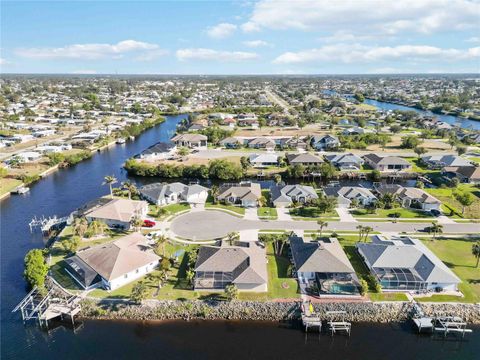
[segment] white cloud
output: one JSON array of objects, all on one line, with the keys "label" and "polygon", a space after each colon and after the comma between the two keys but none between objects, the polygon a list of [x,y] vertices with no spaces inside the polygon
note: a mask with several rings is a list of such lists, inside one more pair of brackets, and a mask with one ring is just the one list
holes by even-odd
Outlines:
[{"label": "white cloud", "polygon": [[126,53],[156,50],[160,49],[158,45],[149,43],[132,40],[126,40],[113,44],[99,44],[95,43],[85,44],[75,44],[62,47],[52,48],[48,47],[32,48],[24,48],[16,49],[15,53],[22,57],[37,59],[79,59],[92,60],[104,58],[121,58]]},{"label": "white cloud", "polygon": [[334,45],[329,45],[314,49],[310,49],[297,52],[286,52],[277,57],[273,62],[277,64],[287,64],[317,62],[339,62],[348,64],[362,62],[368,63],[389,60],[416,61],[434,60],[438,62],[450,61],[469,60],[480,56],[480,47],[465,49],[445,49],[431,46],[419,45],[380,46],[366,46],[358,44],[338,44]]},{"label": "white cloud", "polygon": [[135,58],[136,61],[146,61],[144,62],[152,61],[169,54],[169,51],[168,51],[164,49],[159,49],[157,50],[153,50],[144,52],[137,56]]},{"label": "white cloud", "polygon": [[480,37],[470,37],[469,39],[465,40],[466,42],[475,43],[480,43]]},{"label": "white cloud", "polygon": [[10,62],[3,58],[0,58],[0,65],[6,65],[10,64]]},{"label": "white cloud", "polygon": [[480,11],[479,1],[473,0],[410,0],[394,1],[388,0],[344,1],[320,0],[313,1],[303,0],[292,1],[271,0],[261,0],[255,4],[251,18],[241,26],[244,31],[252,31],[264,28],[280,30],[293,29],[308,31],[342,30],[352,32],[394,34],[406,31],[424,33],[430,33],[442,31],[461,30],[469,28],[478,28],[478,15]]},{"label": "white cloud", "polygon": [[229,23],[221,23],[217,25],[207,29],[207,33],[209,37],[217,39],[221,39],[226,38],[230,36],[236,31],[237,27],[237,25]]},{"label": "white cloud", "polygon": [[212,61],[222,61],[237,62],[251,60],[258,58],[258,54],[250,52],[234,51],[222,51],[210,49],[202,48],[187,48],[177,50],[176,57],[181,61],[195,60]]},{"label": "white cloud", "polygon": [[244,41],[243,44],[248,47],[254,48],[265,47],[270,47],[273,45],[263,40],[252,40],[250,41]]},{"label": "white cloud", "polygon": [[83,69],[79,69],[81,70],[76,70],[72,71],[72,74],[97,74],[97,71],[95,70]]}]

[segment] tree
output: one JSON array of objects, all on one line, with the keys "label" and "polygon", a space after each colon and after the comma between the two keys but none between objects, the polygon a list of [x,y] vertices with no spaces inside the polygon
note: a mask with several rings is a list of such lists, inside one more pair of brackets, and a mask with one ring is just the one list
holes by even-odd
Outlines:
[{"label": "tree", "polygon": [[213,204],[216,204],[217,202],[217,197],[219,194],[219,187],[216,185],[212,185],[211,189],[210,190],[210,196],[211,194]]},{"label": "tree", "polygon": [[480,241],[477,241],[476,243],[472,245],[472,253],[476,259],[476,267],[478,268],[480,257]]},{"label": "tree", "polygon": [[230,246],[233,246],[236,240],[237,241],[239,238],[239,233],[237,232],[229,232],[227,235],[227,240]]},{"label": "tree", "polygon": [[167,236],[163,234],[156,236],[155,237],[155,252],[158,254],[160,254],[160,249],[163,251],[161,251],[163,258],[165,255],[165,248],[166,244],[168,241],[169,240]]},{"label": "tree", "polygon": [[354,94],[354,97],[358,102],[363,103],[365,100],[365,98],[363,94],[358,92]]},{"label": "tree", "polygon": [[431,233],[433,233],[433,239],[435,239],[437,234],[441,234],[443,231],[443,225],[439,224],[438,221],[432,221],[432,226],[430,226],[429,231]]},{"label": "tree", "polygon": [[237,286],[233,284],[230,284],[226,286],[224,292],[225,298],[229,301],[231,301],[238,298],[238,290]]},{"label": "tree", "polygon": [[246,156],[242,156],[240,159],[240,163],[243,170],[245,171],[250,167],[250,163],[249,160]]},{"label": "tree", "polygon": [[103,235],[107,227],[106,223],[102,221],[98,220],[93,220],[89,225],[87,231],[93,235]]},{"label": "tree", "polygon": [[31,287],[36,286],[42,288],[44,285],[46,276],[48,272],[49,267],[46,263],[42,249],[32,249],[27,253],[25,257],[24,262],[25,269],[23,274],[25,279]]},{"label": "tree", "polygon": [[183,156],[181,157],[186,156],[189,154],[190,150],[188,148],[184,147],[180,147],[177,151],[178,155]]},{"label": "tree", "polygon": [[414,148],[414,151],[420,159],[421,155],[425,154],[428,151],[423,147],[418,146]]},{"label": "tree", "polygon": [[104,179],[104,183],[103,181],[102,185],[109,185],[110,190],[110,194],[113,199],[113,192],[112,185],[116,183],[117,183],[117,179],[112,175],[113,176],[105,176]]},{"label": "tree", "polygon": [[262,196],[258,199],[258,203],[260,207],[265,207],[267,204],[267,200],[265,196]]},{"label": "tree", "polygon": [[127,190],[129,199],[133,198],[132,197],[132,195],[136,195],[138,192],[138,190],[136,186],[133,182],[129,181],[126,181],[121,184],[123,189]]},{"label": "tree", "polygon": [[366,280],[365,279],[361,279],[360,282],[360,295],[364,296],[368,291],[368,284]]},{"label": "tree", "polygon": [[320,227],[319,236],[322,237],[323,228],[326,227],[328,227],[328,222],[327,222],[320,220],[318,221],[317,222],[317,223],[319,226]]},{"label": "tree", "polygon": [[163,257],[160,261],[159,265],[159,269],[162,271],[168,271],[171,267],[171,261],[167,257]]},{"label": "tree", "polygon": [[142,280],[134,285],[131,291],[130,298],[130,300],[136,303],[140,303],[144,300],[146,299],[148,290],[146,285]]},{"label": "tree", "polygon": [[409,135],[402,138],[401,147],[401,148],[412,149],[417,148],[422,142],[423,141],[416,136],[414,135]]},{"label": "tree", "polygon": [[74,233],[82,238],[85,234],[88,228],[88,222],[86,218],[84,217],[78,217],[74,219],[73,229]]},{"label": "tree", "polygon": [[320,173],[324,181],[328,180],[332,178],[336,175],[336,170],[335,166],[330,163],[325,162],[320,165]]},{"label": "tree", "polygon": [[130,222],[130,223],[133,227],[135,231],[137,231],[142,227],[144,222],[140,217],[136,216],[134,216]]},{"label": "tree", "polygon": [[467,147],[465,146],[457,146],[456,149],[458,155],[460,156],[466,153],[467,149]]},{"label": "tree", "polygon": [[473,204],[474,200],[474,199],[473,195],[469,192],[467,192],[455,191],[453,194],[455,198],[462,206],[462,214],[463,216],[466,208]]},{"label": "tree", "polygon": [[359,230],[359,242],[361,242],[363,237],[364,233],[365,230],[363,225],[359,225],[355,228]]},{"label": "tree", "polygon": [[280,174],[276,174],[274,177],[274,180],[277,185],[278,185],[282,182],[282,178]]},{"label": "tree", "polygon": [[77,250],[81,242],[81,238],[78,236],[72,236],[70,237],[65,239],[60,242],[60,244],[64,251],[68,253],[75,253]]},{"label": "tree", "polygon": [[363,230],[364,232],[364,241],[366,241],[368,237],[369,233],[373,231],[373,228],[369,226],[365,226]]},{"label": "tree", "polygon": [[160,290],[164,283],[168,278],[168,272],[164,270],[160,270],[162,271],[156,271],[152,272],[147,275],[147,279],[149,279],[149,280],[157,283],[157,292],[160,291]]}]

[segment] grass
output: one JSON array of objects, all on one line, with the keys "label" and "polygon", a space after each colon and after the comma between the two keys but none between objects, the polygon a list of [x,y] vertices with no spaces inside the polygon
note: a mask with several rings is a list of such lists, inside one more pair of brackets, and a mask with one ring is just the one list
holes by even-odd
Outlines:
[{"label": "grass", "polygon": [[303,218],[310,219],[314,218],[325,217],[338,218],[338,214],[334,211],[330,212],[322,213],[320,211],[317,207],[308,207],[304,206],[306,207],[301,207],[293,208],[289,210],[290,215],[296,220],[300,220]]},{"label": "grass", "polygon": [[0,179],[0,196],[11,191],[22,183],[22,181],[17,179],[11,178],[4,178]]},{"label": "grass", "polygon": [[438,239],[434,241],[428,240],[423,240],[424,244],[434,252],[462,281],[459,285],[459,290],[464,294],[464,298],[460,298],[455,296],[443,295],[433,295],[432,297],[418,298],[419,301],[439,301],[472,302],[480,302],[480,268],[475,268],[476,260],[470,251],[475,240],[467,239]]},{"label": "grass", "polygon": [[275,208],[265,207],[261,207],[257,209],[257,214],[260,219],[269,219],[273,220],[277,219],[278,215],[277,214],[277,209]]},{"label": "grass", "polygon": [[207,203],[205,204],[205,208],[216,209],[214,208],[228,210],[243,216],[244,214],[245,216],[245,208],[239,206],[222,204],[218,203],[219,204]]},{"label": "grass", "polygon": [[427,213],[420,211],[412,209],[400,208],[394,208],[392,209],[377,209],[376,213],[370,213],[364,209],[356,209],[350,212],[354,217],[363,218],[361,217],[370,218],[392,218],[393,220],[392,214],[396,213],[400,213],[400,218],[434,218]]},{"label": "grass", "polygon": [[413,157],[409,158],[403,158],[412,164],[412,168],[411,171],[414,172],[427,174],[428,173],[438,173],[439,171],[440,170],[430,169],[425,165],[424,165],[418,157]]},{"label": "grass", "polygon": [[403,293],[369,293],[369,298],[373,301],[408,301],[408,300],[407,296]]},{"label": "grass", "polygon": [[437,198],[447,207],[451,208],[455,212],[461,214],[462,205],[454,198],[453,194],[455,190],[463,192],[468,192],[472,194],[474,198],[474,203],[470,206],[465,209],[465,213],[463,217],[468,218],[480,218],[480,189],[470,184],[459,184],[457,188],[426,188],[425,191]]}]

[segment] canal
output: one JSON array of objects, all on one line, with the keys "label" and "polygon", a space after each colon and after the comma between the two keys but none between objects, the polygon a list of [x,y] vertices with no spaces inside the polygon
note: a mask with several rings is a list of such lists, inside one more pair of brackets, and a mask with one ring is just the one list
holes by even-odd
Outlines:
[{"label": "canal", "polygon": [[320,356],[324,359],[468,359],[476,359],[480,351],[480,327],[463,341],[436,340],[426,336],[420,337],[414,334],[410,326],[405,324],[382,325],[374,324],[354,324],[351,338],[310,335],[306,337],[300,330],[289,325],[272,323],[210,322],[169,322],[165,323],[108,321],[86,321],[76,333],[61,327],[46,332],[31,324],[23,325],[18,314],[12,314],[11,310],[26,293],[25,283],[22,276],[24,255],[31,249],[44,247],[41,236],[31,234],[27,225],[33,216],[63,216],[89,201],[108,193],[109,189],[101,184],[105,175],[114,175],[120,182],[126,179],[126,173],[121,167],[125,160],[159,141],[166,141],[174,134],[177,123],[187,116],[168,116],[166,122],[144,132],[135,141],[112,147],[71,168],[58,171],[33,185],[30,192],[21,196],[13,196],[0,202],[0,251],[1,359],[107,359],[215,359],[219,358],[238,359],[315,359]]}]

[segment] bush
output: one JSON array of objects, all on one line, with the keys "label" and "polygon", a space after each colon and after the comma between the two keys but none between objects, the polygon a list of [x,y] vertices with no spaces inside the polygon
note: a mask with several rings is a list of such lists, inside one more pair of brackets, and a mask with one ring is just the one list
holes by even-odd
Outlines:
[{"label": "bush", "polygon": [[366,280],[365,279],[361,279],[360,282],[360,293],[363,297],[368,291],[368,284]]},{"label": "bush", "polygon": [[46,276],[48,272],[48,265],[46,264],[43,252],[41,249],[31,249],[26,255],[24,261],[25,270],[24,271],[24,277],[28,283],[32,287],[36,286],[39,287],[43,287],[44,285]]}]

